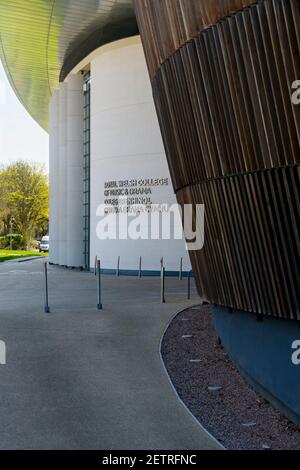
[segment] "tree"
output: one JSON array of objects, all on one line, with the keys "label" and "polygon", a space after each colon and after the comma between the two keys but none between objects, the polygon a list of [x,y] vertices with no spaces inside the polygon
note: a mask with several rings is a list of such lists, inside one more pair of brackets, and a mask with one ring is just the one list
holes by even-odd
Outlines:
[{"label": "tree", "polygon": [[7,233],[8,231],[10,217],[9,214],[9,210],[5,196],[4,186],[2,182],[2,173],[0,169],[0,236]]},{"label": "tree", "polygon": [[8,232],[8,222],[12,216],[14,220],[14,232],[20,233],[23,237],[27,245],[32,238],[38,234],[43,235],[47,230],[49,222],[49,197],[48,178],[42,166],[35,164],[31,164],[23,161],[19,161],[0,169],[0,217],[4,231]]}]

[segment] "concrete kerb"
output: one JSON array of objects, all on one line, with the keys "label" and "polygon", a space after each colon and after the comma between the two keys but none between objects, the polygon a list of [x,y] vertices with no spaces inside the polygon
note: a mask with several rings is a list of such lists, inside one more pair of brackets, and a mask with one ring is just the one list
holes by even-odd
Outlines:
[{"label": "concrete kerb", "polygon": [[171,379],[164,362],[162,355],[162,346],[164,338],[171,324],[176,317],[180,314],[188,310],[192,307],[195,307],[199,305],[198,303],[191,303],[191,305],[182,310],[177,311],[170,320],[167,325],[164,331],[159,344],[159,354],[163,369],[165,373],[173,391],[177,398],[180,403],[201,429],[203,431],[220,447],[220,450],[227,450],[204,426],[200,423],[192,413],[187,406],[183,401],[179,395]]}]

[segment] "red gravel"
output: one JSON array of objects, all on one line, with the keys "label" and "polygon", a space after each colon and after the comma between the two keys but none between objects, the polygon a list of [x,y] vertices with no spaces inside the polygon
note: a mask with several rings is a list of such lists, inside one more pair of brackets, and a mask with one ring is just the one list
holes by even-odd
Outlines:
[{"label": "red gravel", "polygon": [[[214,329],[209,306],[201,306],[197,309],[189,309],[182,312],[173,320],[165,335],[162,344],[162,356],[171,379],[180,397],[198,420],[226,449],[243,450],[265,449],[280,450],[300,450],[300,429],[284,417],[250,387],[233,365],[223,348],[218,342]],[[221,391],[209,391],[209,387],[222,387]],[[201,359],[201,363],[190,363],[191,359]],[[246,427],[242,425],[255,422],[254,426]],[[193,338],[181,338],[185,335],[193,335]]]}]

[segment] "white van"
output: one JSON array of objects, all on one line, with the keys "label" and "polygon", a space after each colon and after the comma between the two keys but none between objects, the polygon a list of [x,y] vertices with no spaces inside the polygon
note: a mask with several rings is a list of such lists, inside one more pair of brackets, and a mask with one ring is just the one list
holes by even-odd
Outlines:
[{"label": "white van", "polygon": [[39,247],[39,252],[48,252],[49,250],[49,236],[44,236],[41,241]]}]

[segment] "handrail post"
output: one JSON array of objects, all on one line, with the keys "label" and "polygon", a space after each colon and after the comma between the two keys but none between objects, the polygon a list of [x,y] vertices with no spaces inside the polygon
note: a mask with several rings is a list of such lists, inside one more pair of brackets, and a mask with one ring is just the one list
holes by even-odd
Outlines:
[{"label": "handrail post", "polygon": [[100,260],[97,260],[97,264],[98,280],[98,301],[97,308],[98,310],[102,310],[103,309],[102,300],[101,283],[101,264]]},{"label": "handrail post", "polygon": [[140,255],[139,262],[139,278],[142,278],[142,258]]},{"label": "handrail post", "polygon": [[162,267],[161,272],[161,303],[165,303],[166,302],[165,299],[165,267]]},{"label": "handrail post", "polygon": [[48,266],[47,262],[44,262],[44,270],[45,288],[45,301],[44,312],[46,313],[50,313],[49,302],[48,282]]},{"label": "handrail post", "polygon": [[190,270],[188,274],[188,300],[192,299],[191,298],[191,277],[192,271]]},{"label": "handrail post", "polygon": [[180,263],[179,274],[179,278],[180,282],[182,280],[183,268],[183,259],[181,256]]},{"label": "handrail post", "polygon": [[117,264],[116,275],[118,278],[120,275],[120,256],[118,256]]}]

